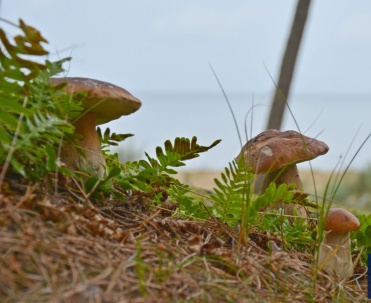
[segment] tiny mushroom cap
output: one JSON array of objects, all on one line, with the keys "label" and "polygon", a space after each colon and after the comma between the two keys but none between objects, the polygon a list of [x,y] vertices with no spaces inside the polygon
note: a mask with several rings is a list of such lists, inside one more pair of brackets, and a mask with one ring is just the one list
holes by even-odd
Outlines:
[{"label": "tiny mushroom cap", "polygon": [[345,209],[341,208],[333,208],[329,210],[327,218],[325,224],[324,228],[326,231],[339,232],[346,232],[355,231],[359,229],[360,225],[360,223],[356,216],[355,216],[351,213]]},{"label": "tiny mushroom cap", "polygon": [[255,174],[264,174],[276,171],[286,166],[314,159],[315,158],[328,152],[329,148],[325,143],[316,139],[305,136],[295,131],[291,130],[281,132],[272,128],[261,133],[247,142],[242,149],[240,154],[237,157],[237,162],[241,157],[245,157],[245,162],[247,166],[251,168]]},{"label": "tiny mushroom cap", "polygon": [[69,93],[87,92],[87,98],[84,100],[82,105],[84,109],[88,109],[97,114],[96,120],[97,126],[119,118],[124,115],[128,115],[138,110],[142,104],[140,100],[135,97],[126,90],[120,87],[110,83],[93,79],[78,77],[65,77],[63,78],[50,78],[51,83],[54,85],[58,85],[63,83],[67,83],[67,85],[64,89]]}]

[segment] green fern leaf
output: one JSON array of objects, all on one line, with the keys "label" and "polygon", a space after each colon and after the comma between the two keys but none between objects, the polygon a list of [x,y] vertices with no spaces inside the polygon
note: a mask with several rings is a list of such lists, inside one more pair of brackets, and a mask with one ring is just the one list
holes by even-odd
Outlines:
[{"label": "green fern leaf", "polygon": [[217,140],[213,142],[210,146],[201,146],[197,144],[197,137],[194,136],[191,141],[187,138],[182,137],[182,138],[177,137],[174,141],[173,145],[170,140],[165,141],[164,145],[165,153],[161,147],[156,147],[156,153],[157,157],[160,161],[162,166],[171,166],[176,167],[186,165],[181,161],[183,161],[199,157],[199,153],[207,151],[215,146],[221,142],[221,140]]},{"label": "green fern leaf", "polygon": [[249,196],[249,189],[253,175],[247,172],[246,171],[243,166],[239,167],[234,160],[232,163],[229,163],[229,167],[225,168],[225,172],[221,174],[221,181],[217,179],[213,179],[217,187],[213,189],[215,193],[210,196],[214,203],[216,215],[224,221],[232,225],[234,225],[240,221],[243,210]]},{"label": "green fern leaf", "polygon": [[118,144],[128,138],[133,136],[133,134],[122,134],[110,133],[110,129],[108,127],[105,131],[103,135],[101,130],[99,126],[97,129],[98,136],[102,145],[107,146],[118,146]]}]

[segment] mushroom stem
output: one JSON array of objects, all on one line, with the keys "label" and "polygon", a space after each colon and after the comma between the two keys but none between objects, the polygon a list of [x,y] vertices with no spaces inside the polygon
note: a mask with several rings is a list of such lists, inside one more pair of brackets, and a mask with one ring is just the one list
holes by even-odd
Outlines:
[{"label": "mushroom stem", "polygon": [[334,276],[342,280],[346,279],[352,275],[353,271],[353,263],[351,255],[351,247],[350,232],[339,232],[329,231],[325,236],[320,246],[319,251],[318,261],[320,267],[329,274]]},{"label": "mushroom stem", "polygon": [[[266,174],[261,185],[260,190],[260,194],[263,194],[272,182],[278,186],[282,184],[286,184],[288,185],[295,184],[297,190],[302,191],[303,187],[296,164],[291,164],[282,169]],[[296,209],[297,214],[302,217],[307,217],[306,208],[299,204],[287,203],[279,201],[275,207],[284,209],[285,214],[292,215],[294,214],[294,209]]]},{"label": "mushroom stem", "polygon": [[273,172],[266,174],[264,178],[260,192],[263,193],[267,188],[272,181],[278,185],[285,184],[295,184],[297,190],[301,190],[304,188],[303,187],[296,164],[292,164],[287,166],[283,169],[277,170]]},{"label": "mushroom stem", "polygon": [[[71,144],[67,143],[62,147],[61,156],[61,160],[69,167],[73,169],[84,169],[90,172],[97,174],[98,178],[102,179],[105,173],[106,165],[96,128],[96,118],[97,114],[93,112],[84,113],[78,120],[73,123],[75,127],[75,133],[82,136],[76,140],[76,147],[73,147]],[[83,152],[85,156],[81,157],[80,152]],[[79,152],[76,148],[82,149]]]}]

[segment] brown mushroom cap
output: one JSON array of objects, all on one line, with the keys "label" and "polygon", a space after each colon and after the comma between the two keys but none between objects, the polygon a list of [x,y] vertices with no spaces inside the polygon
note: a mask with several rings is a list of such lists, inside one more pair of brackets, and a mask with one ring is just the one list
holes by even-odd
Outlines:
[{"label": "brown mushroom cap", "polygon": [[119,118],[123,115],[128,115],[138,110],[141,106],[141,101],[122,88],[118,86],[105,82],[88,78],[72,77],[66,77],[62,78],[50,78],[51,85],[58,85],[63,83],[67,83],[67,85],[64,89],[69,93],[87,92],[88,94],[83,103],[83,107],[86,109],[91,109],[91,112],[97,113],[97,125],[106,123]]},{"label": "brown mushroom cap", "polygon": [[330,231],[339,232],[346,232],[358,230],[359,226],[360,228],[360,223],[356,216],[355,216],[351,213],[345,209],[339,208],[333,208],[329,210],[326,222],[324,228],[327,231],[332,230]]},{"label": "brown mushroom cap", "polygon": [[295,131],[291,130],[282,132],[273,129],[269,129],[261,133],[247,142],[242,149],[240,153],[237,157],[237,162],[243,155],[245,158],[245,162],[247,166],[252,168],[253,172],[257,174],[268,173],[275,171],[286,166],[310,160],[315,158],[328,152],[329,148],[324,142],[305,136]]}]

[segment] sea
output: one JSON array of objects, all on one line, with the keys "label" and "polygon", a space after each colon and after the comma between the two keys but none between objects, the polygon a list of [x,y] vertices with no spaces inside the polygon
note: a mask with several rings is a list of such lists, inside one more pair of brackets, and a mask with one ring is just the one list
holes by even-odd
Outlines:
[{"label": "sea", "polygon": [[[236,93],[226,93],[226,97],[221,93],[177,93],[143,92],[136,95],[142,102],[142,106],[137,112],[101,126],[102,130],[109,127],[112,133],[130,133],[135,135],[122,142],[117,148],[113,148],[111,152],[118,152],[122,161],[145,159],[145,152],[154,158],[156,146],[163,146],[166,140],[174,141],[175,137],[182,137],[191,138],[196,135],[198,144],[208,146],[218,139],[223,140],[218,145],[194,159],[186,161],[186,165],[178,170],[208,170],[221,171],[236,157],[242,146],[247,140],[265,130],[270,111],[272,94]],[[288,99],[283,122],[281,130],[295,130],[325,142],[330,148],[329,152],[309,162],[300,164],[299,168],[328,171],[333,170],[343,170],[347,167],[352,170],[371,169],[371,139],[367,139],[371,132],[371,96],[351,94],[347,95],[325,94],[296,94]]]}]

